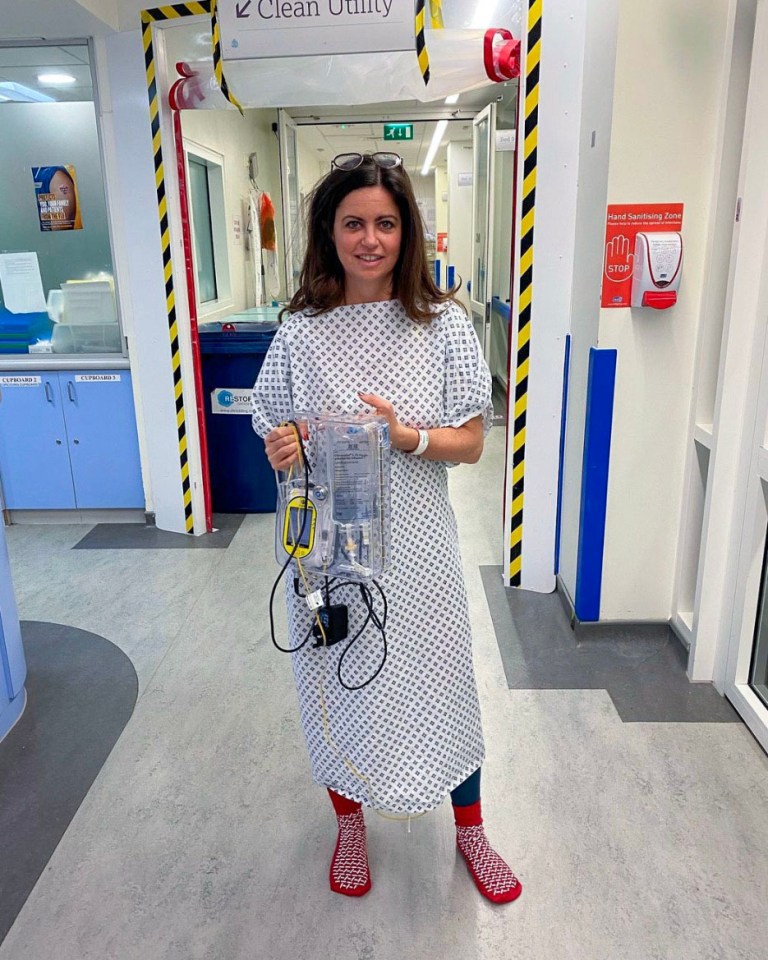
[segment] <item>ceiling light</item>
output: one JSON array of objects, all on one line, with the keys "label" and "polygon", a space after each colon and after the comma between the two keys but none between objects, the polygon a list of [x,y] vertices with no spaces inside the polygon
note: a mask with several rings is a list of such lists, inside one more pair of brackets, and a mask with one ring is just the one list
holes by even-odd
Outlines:
[{"label": "ceiling light", "polygon": [[459,98],[459,94],[453,94],[445,99],[445,104],[452,105],[457,103]]},{"label": "ceiling light", "polygon": [[70,84],[76,82],[76,78],[68,74],[50,73],[42,74],[37,77],[38,82],[45,84]]},{"label": "ceiling light", "polygon": [[448,120],[443,119],[437,123],[424,164],[421,171],[421,175],[425,176],[429,173],[432,162],[439,146],[448,124]]},{"label": "ceiling light", "polygon": [[0,82],[0,94],[7,100],[17,102],[54,102],[54,98],[25,86],[11,81]]}]

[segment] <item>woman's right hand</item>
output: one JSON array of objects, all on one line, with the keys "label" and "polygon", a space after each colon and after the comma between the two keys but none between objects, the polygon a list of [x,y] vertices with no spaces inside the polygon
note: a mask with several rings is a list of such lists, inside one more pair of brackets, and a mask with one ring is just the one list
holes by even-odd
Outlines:
[{"label": "woman's right hand", "polygon": [[281,426],[271,431],[265,438],[266,453],[270,464],[274,470],[286,470],[293,464],[297,462],[299,455],[299,449],[294,428],[290,426]]}]

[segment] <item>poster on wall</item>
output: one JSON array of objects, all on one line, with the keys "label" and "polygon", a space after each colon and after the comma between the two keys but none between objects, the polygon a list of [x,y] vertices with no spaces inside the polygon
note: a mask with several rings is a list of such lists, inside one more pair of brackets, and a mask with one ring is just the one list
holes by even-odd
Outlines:
[{"label": "poster on wall", "polygon": [[682,228],[684,204],[680,203],[670,204],[608,204],[605,241],[601,304],[603,308],[625,308],[631,306],[632,277],[634,262],[635,239],[638,232],[680,232]]},{"label": "poster on wall", "polygon": [[82,223],[75,168],[70,163],[65,165],[33,167],[32,172],[40,228],[43,232],[82,229]]}]

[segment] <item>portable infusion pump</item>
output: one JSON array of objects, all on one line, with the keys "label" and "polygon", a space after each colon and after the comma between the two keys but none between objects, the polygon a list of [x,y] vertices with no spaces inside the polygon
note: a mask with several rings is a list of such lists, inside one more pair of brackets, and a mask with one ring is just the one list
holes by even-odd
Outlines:
[{"label": "portable infusion pump", "polygon": [[388,569],[390,557],[390,437],[388,421],[377,415],[320,415],[296,413],[296,421],[309,467],[301,462],[288,474],[282,473],[278,483],[278,506],[276,524],[276,557],[281,566],[290,558],[301,563],[306,572],[360,582],[377,578]]}]

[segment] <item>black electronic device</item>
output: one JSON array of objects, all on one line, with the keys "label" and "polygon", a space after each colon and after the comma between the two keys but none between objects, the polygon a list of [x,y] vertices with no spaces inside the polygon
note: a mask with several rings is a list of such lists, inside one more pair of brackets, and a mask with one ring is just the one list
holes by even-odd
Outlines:
[{"label": "black electronic device", "polygon": [[315,639],[314,647],[330,646],[347,638],[348,634],[348,608],[342,604],[320,607],[316,612],[325,634],[325,641],[318,623],[314,624],[312,632]]}]

